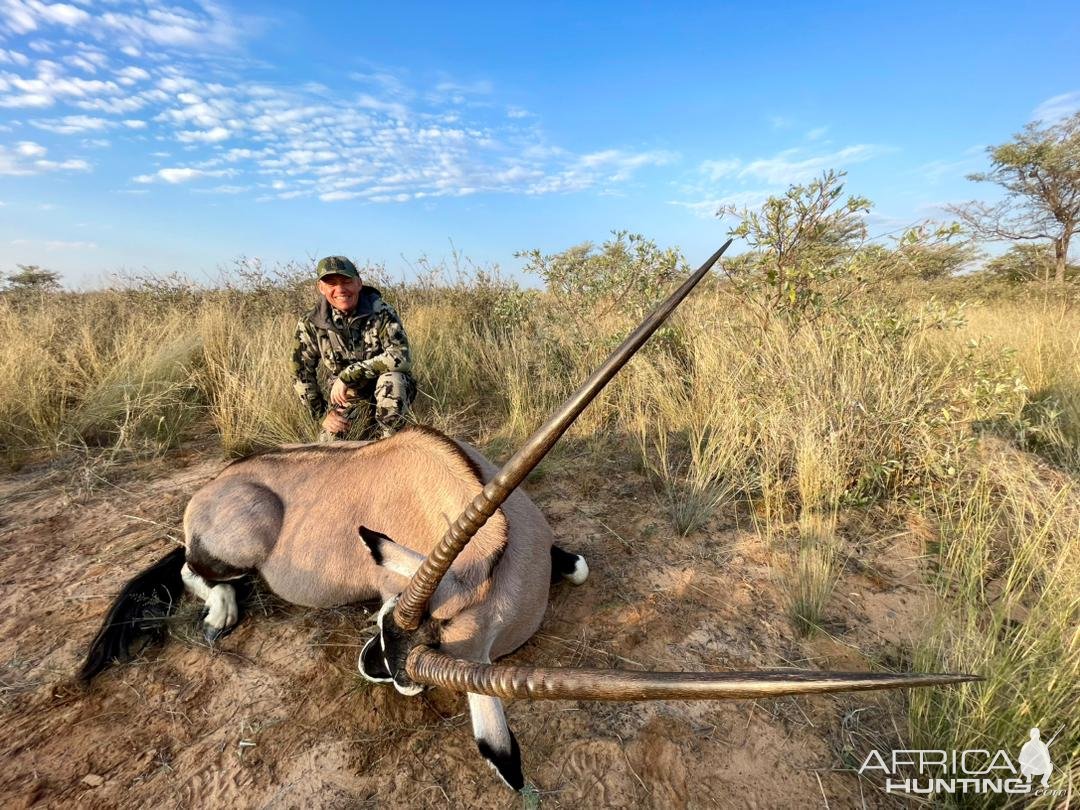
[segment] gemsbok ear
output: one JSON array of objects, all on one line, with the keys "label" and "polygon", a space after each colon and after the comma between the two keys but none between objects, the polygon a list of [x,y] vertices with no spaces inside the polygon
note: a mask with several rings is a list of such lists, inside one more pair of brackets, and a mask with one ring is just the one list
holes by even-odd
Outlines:
[{"label": "gemsbok ear", "polygon": [[361,525],[358,529],[358,534],[370,553],[375,564],[397,574],[407,578],[413,575],[424,559],[424,556],[397,543],[385,534],[370,529]]}]

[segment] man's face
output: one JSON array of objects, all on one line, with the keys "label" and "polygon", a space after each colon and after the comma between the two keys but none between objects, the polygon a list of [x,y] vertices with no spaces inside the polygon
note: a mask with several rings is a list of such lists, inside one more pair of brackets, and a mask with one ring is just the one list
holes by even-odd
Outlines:
[{"label": "man's face", "polygon": [[338,274],[330,274],[317,281],[317,287],[319,291],[327,300],[333,308],[343,313],[349,313],[357,304],[363,281]]}]

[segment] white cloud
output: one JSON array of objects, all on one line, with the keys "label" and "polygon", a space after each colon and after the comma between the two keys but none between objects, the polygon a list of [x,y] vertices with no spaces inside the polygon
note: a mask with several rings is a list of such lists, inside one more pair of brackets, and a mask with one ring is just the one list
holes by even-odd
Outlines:
[{"label": "white cloud", "polygon": [[4,6],[6,28],[14,34],[24,34],[36,30],[37,22],[34,15],[26,5],[18,0],[8,0]]},{"label": "white cloud", "polygon": [[81,115],[74,115],[55,120],[35,120],[31,121],[34,127],[59,134],[70,134],[102,131],[114,125],[112,121],[103,118]]},{"label": "white cloud", "polygon": [[810,152],[806,147],[797,147],[784,150],[771,157],[748,160],[732,157],[704,161],[697,166],[695,174],[690,181],[681,187],[683,199],[670,200],[669,204],[685,208],[698,217],[713,218],[721,207],[757,208],[770,196],[781,193],[790,185],[805,182],[830,169],[842,170],[849,165],[865,161],[894,151],[886,146],[860,144],[829,152]]},{"label": "white cloud", "polygon": [[1080,91],[1072,91],[1052,97],[1044,101],[1036,107],[1032,114],[1032,120],[1047,123],[1052,123],[1068,117],[1080,110]]},{"label": "white cloud", "polygon": [[49,160],[44,157],[47,153],[46,148],[31,141],[22,141],[17,144],[13,151],[0,144],[0,175],[17,176],[26,176],[55,171],[88,171],[91,166],[83,159],[70,159],[58,161]]},{"label": "white cloud", "polygon": [[129,114],[139,110],[146,106],[147,100],[141,96],[130,96],[122,97],[112,96],[114,97],[81,99],[74,102],[74,106],[83,110],[111,115]]},{"label": "white cloud", "polygon": [[757,208],[769,197],[771,192],[763,190],[751,190],[694,201],[670,200],[668,204],[686,208],[697,217],[704,219],[714,219],[721,207],[732,206],[739,208]]},{"label": "white cloud", "polygon": [[326,202],[339,201],[353,199],[360,196],[359,192],[331,191],[319,195],[319,199]]},{"label": "white cloud", "polygon": [[186,183],[203,178],[210,178],[231,177],[236,173],[231,170],[208,170],[192,167],[167,167],[159,170],[152,174],[143,174],[132,178],[134,182],[141,184],[149,184],[160,180],[173,185]]},{"label": "white cloud", "polygon": [[75,6],[62,3],[49,4],[40,2],[33,2],[25,4],[34,9],[41,19],[47,22],[72,27],[85,24],[91,17],[87,12]]},{"label": "white cloud", "polygon": [[[0,36],[20,26],[38,38],[20,48],[34,57],[0,49],[0,109],[53,109],[25,123],[60,136],[80,136],[82,147],[101,147],[108,132],[113,151],[126,150],[146,162],[132,173],[135,186],[174,185],[225,194],[272,189],[274,197],[387,202],[492,193],[540,194],[592,191],[609,195],[650,167],[669,165],[679,157],[670,151],[615,145],[580,155],[547,142],[535,115],[502,99],[492,81],[439,76],[432,81],[407,80],[409,72],[375,68],[349,75],[347,87],[299,80],[293,84],[266,76],[262,65],[258,82],[245,79],[247,58],[230,49],[253,28],[220,5],[200,0],[111,0],[107,4],[71,0],[46,6],[45,0],[1,0]],[[3,166],[6,173],[90,169],[82,158],[20,155],[9,149]],[[173,154],[160,163],[150,150],[171,146]],[[231,177],[231,181],[210,189],[204,179]]]},{"label": "white cloud", "polygon": [[806,181],[828,169],[843,169],[850,165],[866,161],[892,151],[886,147],[859,143],[827,154],[807,155],[804,150],[797,148],[785,150],[770,158],[759,158],[744,165],[739,171],[737,176],[741,179],[751,178],[779,186],[785,186]]},{"label": "white cloud", "polygon": [[925,163],[917,168],[916,172],[929,184],[938,184],[944,179],[961,177],[977,169],[982,161],[981,157],[971,155],[955,160],[936,160]]},{"label": "white cloud", "polygon": [[80,159],[70,159],[65,161],[39,160],[34,161],[34,166],[38,169],[44,171],[89,171],[91,167],[87,161]]},{"label": "white cloud", "polygon": [[40,242],[24,239],[14,239],[9,243],[13,246],[17,246],[32,245],[37,248],[43,248],[49,251],[92,250],[97,249],[98,245],[94,242],[88,241],[49,240]]},{"label": "white cloud", "polygon": [[24,141],[16,144],[16,152],[23,156],[36,158],[44,156],[48,152],[46,148],[34,142]]},{"label": "white cloud", "polygon": [[27,66],[30,61],[26,55],[16,51],[0,48],[0,64],[11,64],[21,66]]},{"label": "white cloud", "polygon": [[254,28],[261,28],[261,23],[255,18],[240,20],[215,3],[197,1],[186,6],[175,3],[168,5],[157,2],[133,3],[112,3],[87,9],[65,3],[47,3],[40,0],[4,0],[1,6],[0,29],[19,35],[51,28],[74,29],[103,41],[119,41],[126,55],[136,58],[142,54],[145,45],[169,48],[182,48],[202,51],[211,48],[232,48]]},{"label": "white cloud", "polygon": [[184,131],[177,133],[177,137],[181,142],[190,143],[196,142],[209,143],[215,143],[227,139],[230,135],[230,131],[224,127],[218,126],[206,131]]},{"label": "white cloud", "polygon": [[157,171],[157,175],[166,182],[172,184],[187,182],[205,175],[204,171],[190,168],[168,168]]},{"label": "white cloud", "polygon": [[729,158],[731,159],[707,160],[701,163],[699,167],[699,171],[708,181],[717,181],[727,176],[735,174],[742,167],[742,162],[737,158]]},{"label": "white cloud", "polygon": [[20,95],[0,97],[0,107],[5,108],[41,108],[51,106],[54,100],[51,96],[41,93],[26,93]]},{"label": "white cloud", "polygon": [[128,86],[133,85],[140,81],[144,81],[150,79],[150,73],[141,67],[135,66],[128,66],[116,71],[119,83]]}]

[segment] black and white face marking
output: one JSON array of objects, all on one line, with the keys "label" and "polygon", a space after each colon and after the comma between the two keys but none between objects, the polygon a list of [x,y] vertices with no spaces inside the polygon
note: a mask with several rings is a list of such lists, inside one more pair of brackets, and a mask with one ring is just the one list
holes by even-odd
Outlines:
[{"label": "black and white face marking", "polygon": [[381,644],[381,636],[377,633],[363,646],[358,662],[358,668],[362,676],[367,680],[374,683],[391,683],[393,679],[387,667]]},{"label": "black and white face marking", "polygon": [[[388,644],[395,645],[398,641],[392,637],[388,638],[387,627],[384,627],[384,620],[397,604],[398,595],[385,602],[377,616],[377,622],[379,630],[379,641],[382,652],[384,666],[391,677],[395,689],[400,693],[407,696],[414,696],[423,691],[424,686],[420,684],[404,683],[395,678],[395,670],[389,664],[390,658],[387,654]],[[388,627],[392,622],[392,618],[386,623]],[[391,650],[396,649],[391,646]]]}]

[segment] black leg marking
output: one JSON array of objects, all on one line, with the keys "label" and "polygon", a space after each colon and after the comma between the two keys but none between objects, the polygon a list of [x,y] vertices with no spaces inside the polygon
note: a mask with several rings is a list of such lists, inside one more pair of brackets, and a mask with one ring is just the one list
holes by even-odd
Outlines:
[{"label": "black leg marking", "polygon": [[508,751],[493,749],[485,739],[478,739],[477,743],[480,753],[492,766],[503,781],[511,788],[516,791],[522,790],[525,784],[521,763],[520,751],[518,743],[512,731],[507,727],[510,741],[510,747]]}]

